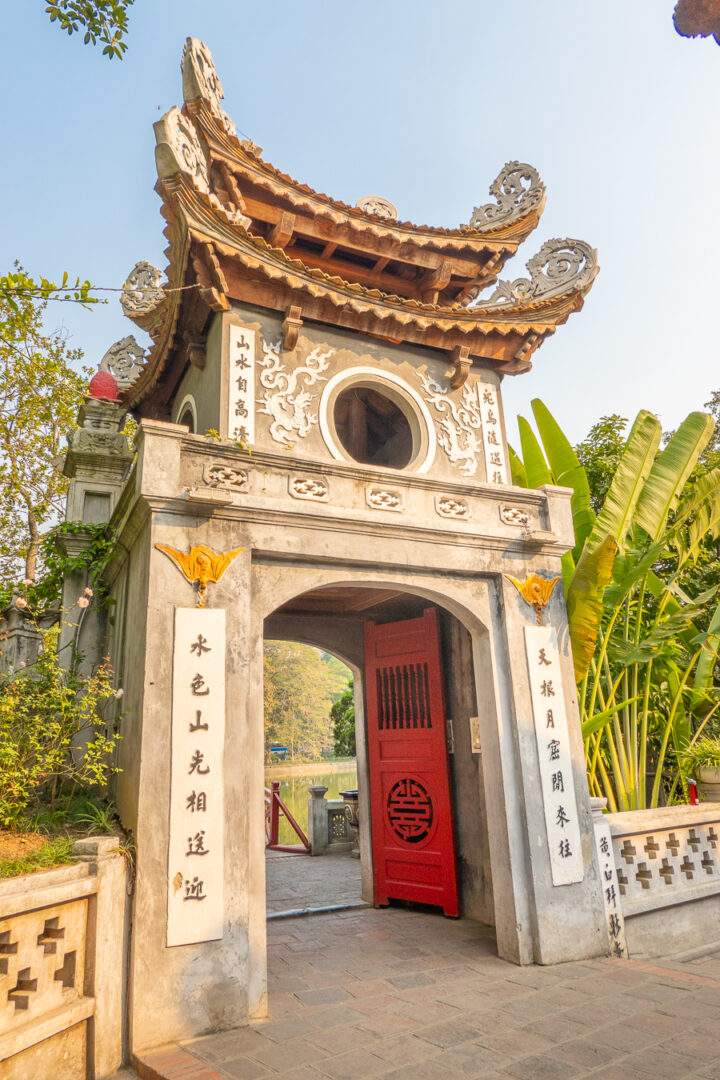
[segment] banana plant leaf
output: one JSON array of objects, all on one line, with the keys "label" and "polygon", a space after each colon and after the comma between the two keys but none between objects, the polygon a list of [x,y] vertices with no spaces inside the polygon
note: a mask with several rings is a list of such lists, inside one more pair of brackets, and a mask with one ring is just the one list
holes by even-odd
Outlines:
[{"label": "banana plant leaf", "polygon": [[676,507],[680,495],[700,455],[706,446],[714,429],[714,420],[709,414],[694,411],[685,419],[665,447],[656,457],[637,501],[634,516],[634,524],[643,528],[652,540],[657,540],[665,527],[669,513]]},{"label": "banana plant leaf", "polygon": [[581,725],[583,738],[586,739],[591,735],[603,728],[612,720],[613,716],[626,707],[642,699],[642,695],[638,695],[619,703],[604,711],[596,714],[584,720]]},{"label": "banana plant leaf", "polygon": [[569,441],[550,412],[541,400],[535,398],[531,403],[534,415],[555,485],[573,488],[571,503],[575,536],[574,561],[579,559],[586,539],[591,532],[596,516],[591,506],[589,485],[586,472]]},{"label": "banana plant leaf", "polygon": [[634,512],[644,484],[651,470],[662,433],[661,426],[656,417],[645,410],[641,410],[634,423],[611,485],[608,491],[589,538],[590,549],[595,548],[607,536],[614,537],[619,548],[623,548],[627,532],[631,526]]},{"label": "banana plant leaf", "polygon": [[512,481],[514,485],[526,488],[528,487],[527,476],[524,464],[519,456],[508,443],[508,449],[511,471]]},{"label": "banana plant leaf", "polygon": [[718,603],[709,624],[704,649],[698,661],[693,682],[694,689],[700,691],[706,691],[712,682],[713,674],[720,646],[720,603]]},{"label": "banana plant leaf", "polygon": [[528,485],[531,488],[536,488],[546,484],[553,484],[553,477],[539,443],[528,421],[523,416],[518,416],[518,426],[520,434],[522,456]]},{"label": "banana plant leaf", "polygon": [[617,545],[614,537],[606,536],[598,546],[593,549],[586,543],[567,591],[567,604],[569,627],[576,682],[580,683],[587,672],[594,654],[603,610],[603,595],[612,578],[612,571]]}]

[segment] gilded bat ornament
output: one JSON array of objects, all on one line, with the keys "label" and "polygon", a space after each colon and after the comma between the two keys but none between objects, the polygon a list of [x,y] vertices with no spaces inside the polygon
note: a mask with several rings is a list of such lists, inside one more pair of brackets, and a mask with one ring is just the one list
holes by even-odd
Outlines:
[{"label": "gilded bat ornament", "polygon": [[161,544],[155,544],[156,549],[166,554],[189,582],[198,585],[198,594],[197,607],[204,608],[208,583],[217,583],[236,556],[242,552],[243,548],[236,549],[223,553],[216,553],[204,545],[193,546],[187,554]]},{"label": "gilded bat ornament", "polygon": [[513,583],[524,601],[535,608],[537,625],[542,626],[542,608],[547,605],[557,582],[562,579],[558,576],[549,580],[540,577],[537,573],[533,573],[521,581],[508,574],[505,575],[506,579]]}]

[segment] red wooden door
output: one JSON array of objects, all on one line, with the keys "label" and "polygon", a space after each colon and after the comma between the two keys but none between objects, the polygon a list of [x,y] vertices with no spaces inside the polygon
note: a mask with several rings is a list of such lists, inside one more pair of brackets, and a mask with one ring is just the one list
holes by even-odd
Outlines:
[{"label": "red wooden door", "polygon": [[446,916],[458,916],[458,907],[453,820],[446,741],[446,727],[436,609],[429,609],[419,618],[381,625],[365,624],[365,664],[373,858],[376,907],[394,898],[442,906]]}]

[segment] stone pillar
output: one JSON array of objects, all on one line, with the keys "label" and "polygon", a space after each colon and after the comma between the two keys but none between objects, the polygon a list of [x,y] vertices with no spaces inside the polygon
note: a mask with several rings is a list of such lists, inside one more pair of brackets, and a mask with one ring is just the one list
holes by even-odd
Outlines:
[{"label": "stone pillar", "polygon": [[39,655],[42,639],[37,629],[29,624],[21,609],[17,607],[16,601],[22,594],[15,590],[10,604],[0,614],[0,673],[11,675],[22,667],[26,667],[34,663]]},{"label": "stone pillar", "polygon": [[311,797],[308,801],[308,836],[312,856],[322,855],[326,853],[329,841],[328,828],[328,813],[325,798],[328,788],[321,785],[308,787]]},{"label": "stone pillar", "polygon": [[128,928],[127,871],[125,859],[120,855],[118,837],[102,836],[77,841],[72,848],[77,860],[89,863],[91,871],[97,878],[97,893],[91,897],[88,915],[87,944],[88,965],[86,971],[87,991],[95,1000],[95,1010],[88,1026],[88,1060],[91,1076],[98,1080],[105,1080],[115,1074],[122,1064],[124,1055],[123,1034],[125,1029],[126,971],[126,936]]},{"label": "stone pillar", "polygon": [[[563,592],[558,586],[543,613],[543,625],[557,628],[562,692],[567,718],[575,806],[567,805],[568,813],[577,819],[580,831],[583,879],[569,884],[554,884],[546,823],[542,779],[532,703],[528,659],[525,646],[525,627],[535,625],[535,611],[521,598],[513,585],[503,577],[500,581],[494,616],[495,660],[503,717],[498,730],[504,791],[501,804],[507,838],[509,879],[497,874],[493,862],[493,878],[499,955],[518,963],[559,963],[605,954],[606,942],[600,871],[596,855],[583,748]],[[504,923],[504,912],[514,910],[514,926]],[[553,563],[539,569],[549,576],[556,570]],[[515,572],[520,579],[531,567],[517,567]],[[500,808],[488,806],[488,817]]]},{"label": "stone pillar", "polygon": [[[93,397],[93,385],[100,376],[95,376],[90,385],[89,394],[79,412],[79,425],[72,437],[63,468],[64,474],[70,478],[67,500],[66,521],[91,525],[98,525],[109,522],[116,505],[133,456],[122,430],[127,413],[118,401]],[[77,602],[89,582],[89,567],[67,575],[63,584],[61,629],[58,645],[62,662],[68,667],[75,647],[85,654],[84,668],[90,670],[101,659],[104,642],[104,621],[96,604],[87,609],[78,608]],[[80,530],[77,534],[65,534],[60,541],[68,558],[76,558],[89,548],[92,538]],[[111,376],[103,372],[104,379],[112,382],[117,397],[117,388]],[[108,388],[101,383],[99,392],[107,392]]]}]

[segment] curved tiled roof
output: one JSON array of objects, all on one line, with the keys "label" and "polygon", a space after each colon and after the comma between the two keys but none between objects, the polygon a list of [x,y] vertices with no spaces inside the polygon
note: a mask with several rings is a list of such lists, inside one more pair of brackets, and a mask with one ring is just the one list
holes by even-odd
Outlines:
[{"label": "curved tiled roof", "polygon": [[[529,354],[580,306],[597,272],[596,254],[585,242],[570,240],[549,240],[528,263],[529,277],[497,283],[491,295],[466,302],[483,288],[483,262],[478,263],[477,285],[465,290],[465,302],[440,301],[440,289],[431,295],[440,302],[428,303],[425,297],[403,296],[353,281],[274,245],[252,228],[253,219],[247,216],[239,177],[285,205],[333,223],[345,239],[349,232],[370,235],[404,252],[410,245],[455,252],[490,253],[495,264],[511,253],[538,221],[545,199],[544,186],[531,167],[511,162],[490,187],[496,201],[474,209],[471,225],[450,229],[387,220],[328,197],[297,181],[260,158],[258,149],[239,141],[220,104],[222,90],[206,46],[189,38],[183,57],[184,113],[174,108],[156,124],[158,179],[168,237],[168,286],[147,290],[148,304],[138,303],[128,288],[126,313],[151,334],[155,342],[142,372],[124,396],[131,406],[146,398],[158,382],[172,352],[184,304],[192,304],[188,290],[194,290],[211,311],[228,309],[230,299],[253,301],[253,290],[269,282],[278,293],[270,305],[282,310],[290,303],[301,306],[305,318],[348,326],[357,318],[358,328],[392,340],[407,340],[451,350],[469,343],[471,355],[493,357],[492,349],[483,347],[483,340],[513,339],[509,356],[522,357],[522,364],[500,370],[527,370]],[[230,191],[215,177],[214,168],[231,172]],[[485,283],[495,275],[484,273]]]}]

